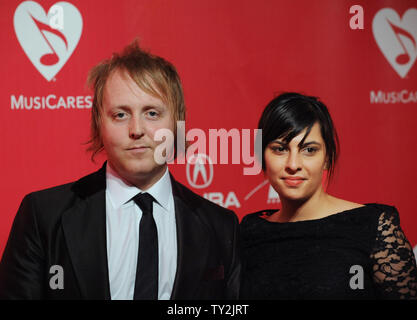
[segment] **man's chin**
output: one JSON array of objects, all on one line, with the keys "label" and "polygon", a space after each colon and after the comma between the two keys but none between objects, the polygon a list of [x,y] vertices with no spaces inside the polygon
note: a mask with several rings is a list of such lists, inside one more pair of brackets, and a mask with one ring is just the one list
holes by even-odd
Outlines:
[{"label": "man's chin", "polygon": [[133,179],[133,180],[138,179],[145,179],[148,177],[152,177],[156,175],[165,169],[166,165],[159,166],[154,163],[151,164],[147,163],[135,164],[137,163],[126,164],[122,166],[120,171],[118,171],[119,175],[123,178],[129,181]]}]

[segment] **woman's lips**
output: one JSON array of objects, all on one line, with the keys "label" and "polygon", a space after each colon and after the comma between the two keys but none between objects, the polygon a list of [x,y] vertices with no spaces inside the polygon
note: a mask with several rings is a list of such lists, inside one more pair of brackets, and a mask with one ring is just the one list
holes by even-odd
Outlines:
[{"label": "woman's lips", "polygon": [[292,177],[288,178],[283,178],[284,181],[286,185],[291,186],[289,187],[294,187],[299,185],[306,179],[301,178]]}]

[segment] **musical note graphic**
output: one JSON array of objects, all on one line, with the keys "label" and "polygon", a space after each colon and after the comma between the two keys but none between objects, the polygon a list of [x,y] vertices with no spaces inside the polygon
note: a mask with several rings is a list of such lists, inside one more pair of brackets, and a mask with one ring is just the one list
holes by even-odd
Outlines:
[{"label": "musical note graphic", "polygon": [[42,31],[46,31],[54,34],[61,38],[64,42],[67,49],[68,49],[68,45],[67,41],[65,37],[61,32],[56,29],[51,28],[50,26],[41,22],[37,20],[31,15],[30,15],[32,19],[36,25],[38,27],[39,31],[49,47],[52,51],[51,53],[47,53],[43,55],[40,59],[41,64],[48,66],[50,66],[54,65],[59,62],[59,58],[56,52],[53,48],[51,44],[46,37]]},{"label": "musical note graphic", "polygon": [[413,36],[407,31],[397,26],[396,26],[387,19],[388,22],[394,32],[394,33],[396,37],[403,49],[404,53],[400,54],[396,57],[396,61],[398,64],[403,65],[407,64],[410,60],[411,59],[409,54],[405,47],[403,42],[399,36],[400,35],[410,39],[416,49],[416,43]]}]

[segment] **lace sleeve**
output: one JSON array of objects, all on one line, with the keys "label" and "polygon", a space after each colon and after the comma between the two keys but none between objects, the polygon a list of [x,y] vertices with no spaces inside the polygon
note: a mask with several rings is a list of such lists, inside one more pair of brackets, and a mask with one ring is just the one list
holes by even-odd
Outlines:
[{"label": "lace sleeve", "polygon": [[400,226],[399,215],[395,208],[391,208],[394,210],[387,210],[381,214],[378,221],[377,234],[374,248],[370,258],[373,260],[373,277],[376,286],[382,299],[417,299],[417,273],[416,262],[412,248],[404,234]]}]

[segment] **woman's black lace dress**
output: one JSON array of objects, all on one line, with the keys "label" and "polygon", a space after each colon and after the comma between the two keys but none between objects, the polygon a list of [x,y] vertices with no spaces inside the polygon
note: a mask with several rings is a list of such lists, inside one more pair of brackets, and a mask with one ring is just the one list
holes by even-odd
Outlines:
[{"label": "woman's black lace dress", "polygon": [[267,221],[261,216],[273,214],[273,209],[246,215],[241,223],[243,269],[241,295],[241,299],[417,299],[417,274],[416,263],[412,248],[401,229],[398,212],[395,207],[378,204],[368,204],[362,207],[345,211],[316,220],[281,223]]}]

